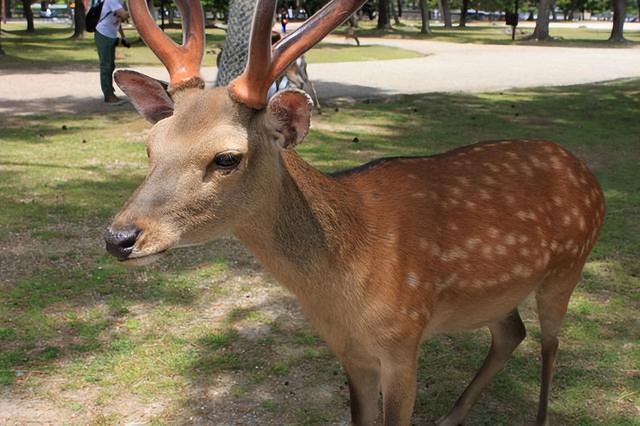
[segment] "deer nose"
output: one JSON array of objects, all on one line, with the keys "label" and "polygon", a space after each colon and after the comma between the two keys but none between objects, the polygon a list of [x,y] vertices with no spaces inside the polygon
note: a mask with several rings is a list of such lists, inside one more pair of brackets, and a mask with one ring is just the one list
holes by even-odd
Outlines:
[{"label": "deer nose", "polygon": [[104,239],[106,243],[106,250],[111,254],[121,260],[126,259],[131,253],[137,238],[141,231],[134,225],[120,229],[107,228],[104,235]]}]

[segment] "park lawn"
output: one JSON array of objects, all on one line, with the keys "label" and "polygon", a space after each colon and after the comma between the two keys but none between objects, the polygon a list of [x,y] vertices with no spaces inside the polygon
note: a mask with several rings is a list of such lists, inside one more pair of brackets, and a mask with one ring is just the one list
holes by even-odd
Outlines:
[{"label": "park lawn", "polygon": [[[465,29],[455,28],[447,29],[438,24],[432,26],[432,35],[420,34],[420,21],[408,20],[403,20],[399,26],[394,24],[390,30],[379,30],[375,28],[376,21],[361,20],[356,34],[360,37],[376,37],[418,39],[462,43],[543,45],[545,46],[572,47],[637,47],[640,43],[640,30],[625,30],[624,33],[627,43],[617,44],[607,42],[611,29],[569,28],[551,26],[550,35],[555,39],[547,42],[527,41],[521,39],[527,35],[533,32],[533,28],[527,24],[519,26],[516,33],[516,42],[511,41],[511,28],[501,21],[497,21],[493,24],[472,21]],[[339,34],[344,33],[344,29],[340,29],[335,32]]]},{"label": "park lawn", "polygon": [[[61,24],[37,23],[35,34],[27,34],[24,30],[24,23],[10,23],[2,26],[7,32],[2,34],[2,45],[8,56],[0,57],[0,71],[4,69],[15,69],[19,70],[42,69],[46,70],[87,68],[98,69],[97,58],[92,34],[87,33],[82,41],[69,39],[73,29]],[[307,61],[311,63],[324,62],[341,62],[383,60],[415,58],[423,55],[414,51],[383,46],[351,46],[327,43],[321,43],[306,54]],[[133,26],[128,26],[124,29],[128,39],[133,42],[132,48],[117,47],[116,61],[119,67],[146,66],[144,65],[161,66],[160,62],[150,50],[138,38],[137,32]],[[224,42],[225,34],[224,30],[207,28],[206,33],[206,46],[202,66],[215,66],[217,55]],[[167,33],[175,41],[180,43],[182,38],[181,31],[177,29],[167,29]]]},{"label": "park lawn", "polygon": [[[0,423],[16,418],[71,424],[118,424],[130,421],[189,423],[314,424],[348,420],[348,389],[339,364],[299,312],[294,301],[233,238],[225,238],[202,247],[174,250],[157,263],[140,269],[125,269],[104,253],[101,231],[145,175],[146,157],[142,141],[149,126],[130,110],[92,115],[0,116],[0,177],[4,185],[0,197],[0,335]],[[302,156],[324,171],[353,166],[379,156],[433,154],[478,140],[522,137],[553,139],[586,161],[602,183],[608,203],[607,222],[571,302],[561,335],[559,362],[549,407],[556,424],[605,425],[636,425],[640,403],[640,330],[637,314],[640,307],[640,126],[640,79],[600,84],[476,94],[434,94],[396,97],[325,108],[326,114],[313,116],[313,128],[298,150]],[[419,366],[418,395],[414,423],[427,425],[446,413],[483,360],[490,341],[487,330],[437,336],[425,343]],[[504,371],[498,375],[471,413],[466,425],[525,424],[535,419],[539,369],[539,330],[530,300],[521,309],[529,334]]]}]

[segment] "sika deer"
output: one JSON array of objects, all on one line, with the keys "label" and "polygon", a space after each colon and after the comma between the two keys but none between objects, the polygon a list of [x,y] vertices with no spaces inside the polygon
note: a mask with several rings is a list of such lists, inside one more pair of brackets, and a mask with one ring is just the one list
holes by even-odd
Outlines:
[{"label": "sika deer", "polygon": [[143,116],[154,124],[147,143],[150,165],[146,179],[116,216],[105,235],[107,250],[125,263],[143,263],[174,247],[208,241],[230,229],[298,299],[301,307],[343,365],[349,380],[352,419],[355,424],[372,424],[377,420],[379,390],[382,395],[385,425],[409,425],[416,391],[416,362],[420,340],[438,332],[488,327],[492,335],[491,349],[478,373],[440,425],[460,424],[491,378],[501,370],[526,333],[517,306],[529,294],[535,291],[542,333],[542,379],[537,424],[547,424],[547,399],[558,345],[557,333],[587,256],[595,243],[604,218],[604,197],[596,180],[584,164],[558,145],[543,141],[502,141],[479,143],[430,157],[380,159],[355,169],[328,175],[321,173],[300,158],[293,149],[308,132],[311,106],[307,96],[297,91],[280,92],[267,101],[267,89],[286,66],[359,8],[363,0],[335,0],[312,17],[303,27],[271,48],[270,31],[276,0],[260,0],[254,20],[248,66],[243,74],[227,88],[204,89],[198,70],[203,48],[202,12],[197,0],[177,0],[185,22],[185,47],[173,45],[152,23],[144,0],[131,0],[131,13],[143,38],[168,67],[172,79],[168,90],[154,79],[129,71],[118,72],[115,78]]}]

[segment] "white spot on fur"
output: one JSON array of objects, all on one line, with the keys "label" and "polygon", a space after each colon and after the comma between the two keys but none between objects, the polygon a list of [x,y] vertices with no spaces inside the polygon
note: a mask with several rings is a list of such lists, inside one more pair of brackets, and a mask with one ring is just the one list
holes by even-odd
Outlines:
[{"label": "white spot on fur", "polygon": [[507,204],[510,205],[510,206],[515,204],[515,198],[513,195],[509,194],[505,194],[504,197]]},{"label": "white spot on fur", "polygon": [[482,200],[491,200],[492,198],[492,197],[487,190],[483,189],[479,189],[479,191],[478,192]]},{"label": "white spot on fur", "polygon": [[516,239],[515,235],[510,233],[511,234],[507,234],[505,238],[505,243],[510,246],[511,246],[516,244]]},{"label": "white spot on fur", "polygon": [[498,173],[499,171],[499,167],[493,164],[488,162],[485,162],[482,164],[494,173]]},{"label": "white spot on fur", "polygon": [[482,241],[478,238],[470,238],[466,240],[465,245],[469,250],[472,250],[476,248],[481,242]]},{"label": "white spot on fur", "polygon": [[408,286],[414,289],[417,288],[418,284],[418,278],[415,273],[411,272],[408,272],[406,278],[406,282]]},{"label": "white spot on fur", "polygon": [[515,169],[511,164],[507,163],[502,163],[503,168],[505,168],[507,172],[508,172],[511,174],[515,174],[517,173]]},{"label": "white spot on fur", "polygon": [[456,260],[460,259],[464,259],[468,257],[467,253],[462,249],[456,246],[442,254],[441,259],[446,262],[456,261]]},{"label": "white spot on fur", "polygon": [[496,181],[493,177],[486,175],[482,177],[482,179],[485,184],[489,185],[493,185],[497,182]]},{"label": "white spot on fur", "polygon": [[456,178],[459,183],[464,186],[470,186],[470,182],[469,179],[463,176],[459,176]]},{"label": "white spot on fur", "polygon": [[507,254],[507,250],[505,246],[499,244],[494,247],[496,254],[501,255],[505,255]]}]

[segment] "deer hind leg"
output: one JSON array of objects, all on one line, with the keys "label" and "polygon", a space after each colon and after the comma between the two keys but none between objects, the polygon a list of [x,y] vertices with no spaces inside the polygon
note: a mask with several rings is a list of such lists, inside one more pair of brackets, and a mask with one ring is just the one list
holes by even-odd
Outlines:
[{"label": "deer hind leg", "polygon": [[540,398],[536,421],[537,425],[549,425],[547,409],[549,392],[555,364],[558,347],[557,335],[563,318],[567,310],[569,299],[580,278],[580,271],[563,276],[549,277],[536,292],[536,299],[542,338],[541,343],[542,364]]},{"label": "deer hind leg", "polygon": [[380,365],[377,360],[369,362],[362,362],[351,360],[343,360],[343,366],[348,378],[352,424],[357,425],[371,425],[375,424],[379,413],[378,407],[380,387]]},{"label": "deer hind leg", "polygon": [[491,347],[487,356],[483,364],[472,381],[461,395],[448,415],[439,420],[438,425],[457,425],[461,423],[480,396],[481,392],[498,372],[502,370],[516,348],[526,336],[526,331],[517,309],[509,314],[506,318],[489,326],[492,337]]}]

